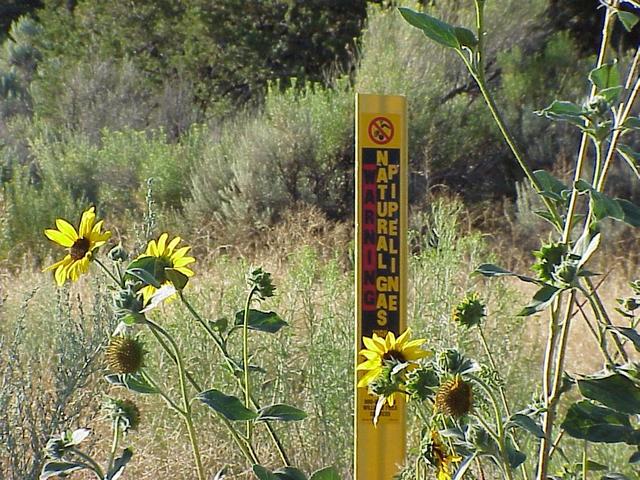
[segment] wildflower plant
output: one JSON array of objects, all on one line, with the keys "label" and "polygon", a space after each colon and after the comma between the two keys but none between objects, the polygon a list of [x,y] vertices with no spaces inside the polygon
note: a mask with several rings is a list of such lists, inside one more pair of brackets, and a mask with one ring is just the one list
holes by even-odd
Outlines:
[{"label": "wildflower plant", "polygon": [[[587,77],[591,87],[583,104],[557,100],[535,113],[552,121],[566,122],[579,130],[581,138],[570,185],[543,170],[533,171],[505,121],[489,89],[486,74],[486,54],[485,7],[488,0],[474,0],[476,16],[473,28],[448,24],[426,12],[400,6],[399,11],[405,20],[428,38],[458,56],[471,76],[515,159],[545,208],[536,214],[550,223],[551,235],[534,253],[531,274],[512,272],[493,264],[481,264],[474,273],[485,278],[512,277],[537,288],[531,300],[519,312],[520,317],[548,314],[548,333],[538,395],[530,405],[514,407],[500,375],[500,363],[493,353],[483,328],[487,308],[477,294],[469,293],[454,310],[451,320],[470,333],[476,332],[484,350],[483,363],[477,363],[455,350],[446,350],[412,364],[412,370],[395,376],[382,365],[368,371],[361,383],[380,396],[401,393],[410,397],[424,425],[413,471],[407,478],[432,478],[429,468],[435,468],[438,480],[460,479],[467,474],[484,479],[486,469],[496,469],[504,479],[587,478],[590,470],[602,471],[605,478],[626,479],[624,475],[589,459],[588,443],[625,444],[637,448],[629,459],[630,466],[640,461],[637,419],[640,414],[640,366],[632,361],[629,348],[640,350],[640,334],[637,329],[637,311],[640,304],[640,283],[633,282],[631,296],[619,298],[616,312],[609,311],[599,291],[604,279],[587,267],[605,235],[609,219],[640,227],[640,208],[628,199],[611,196],[609,181],[614,163],[618,162],[636,179],[640,179],[640,154],[632,148],[640,125],[634,109],[640,90],[640,47],[628,65],[622,66],[610,44],[614,24],[629,31],[639,22],[640,3],[634,0],[606,0],[599,3],[605,11],[602,38],[595,65]],[[574,324],[584,320],[602,357],[602,370],[591,375],[569,375],[566,371],[567,350],[575,334]],[[568,458],[563,445],[572,443],[582,449],[581,458]],[[376,344],[381,357],[385,350]]]},{"label": "wildflower plant", "polygon": [[[305,473],[291,465],[288,454],[273,424],[277,422],[295,422],[305,420],[306,412],[282,402],[262,405],[252,386],[256,366],[250,348],[250,336],[261,333],[275,334],[288,324],[276,313],[260,309],[261,304],[274,295],[276,289],[269,273],[260,268],[252,268],[247,276],[247,296],[243,307],[234,314],[231,322],[224,317],[214,321],[207,318],[196,310],[185,291],[195,274],[196,258],[190,255],[191,247],[182,244],[182,238],[165,233],[149,241],[140,255],[132,255],[120,245],[116,245],[107,253],[108,263],[98,259],[99,250],[111,236],[109,232],[102,232],[103,221],[95,222],[95,208],[91,207],[83,213],[78,230],[62,219],[56,221],[57,229],[45,230],[45,236],[67,249],[67,256],[46,270],[54,270],[55,281],[62,286],[67,280],[74,281],[82,274],[89,273],[91,264],[95,264],[105,272],[113,293],[113,311],[120,324],[105,343],[104,362],[109,373],[104,377],[112,387],[126,389],[132,394],[157,397],[185,426],[192,452],[197,479],[221,478],[225,473],[209,472],[201,457],[201,441],[194,415],[195,408],[207,409],[226,427],[237,449],[243,456],[257,478],[263,480],[278,478],[295,480],[308,478]],[[41,479],[67,475],[78,470],[88,470],[101,480],[116,480],[133,456],[133,449],[127,448],[116,458],[117,450],[125,435],[135,430],[144,419],[135,403],[130,400],[109,398],[104,402],[103,410],[113,429],[112,447],[106,467],[102,468],[94,458],[77,447],[88,435],[89,429],[82,429],[52,437],[47,448],[48,461],[41,472]],[[196,380],[197,363],[188,361],[184,347],[179,346],[173,334],[159,319],[166,310],[160,308],[166,301],[177,301],[189,314],[194,324],[211,343],[220,365],[238,379],[236,392],[228,392],[214,386],[205,387]],[[273,472],[261,464],[256,447],[256,432],[259,428],[264,430],[282,465]],[[166,368],[155,369],[147,349],[153,341],[164,351],[177,375],[170,375]],[[332,466],[312,473],[309,479],[340,478]],[[177,385],[172,388],[170,382],[177,377]],[[165,378],[160,378],[156,372],[163,372]]]}]

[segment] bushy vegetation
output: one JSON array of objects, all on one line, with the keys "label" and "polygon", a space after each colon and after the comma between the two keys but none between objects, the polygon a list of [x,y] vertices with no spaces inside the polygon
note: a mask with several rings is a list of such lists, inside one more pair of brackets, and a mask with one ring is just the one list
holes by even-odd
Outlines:
[{"label": "bushy vegetation", "polygon": [[[123,3],[80,2],[70,10],[51,0],[37,15],[39,23],[23,18],[13,25],[1,56],[3,126],[1,130],[5,209],[3,257],[15,254],[14,246],[36,251],[35,233],[54,217],[37,206],[56,203],[66,213],[81,200],[109,208],[117,203],[135,213],[143,203],[147,177],[153,176],[157,202],[173,215],[175,224],[187,223],[199,228],[211,222],[222,242],[226,226],[242,225],[248,235],[274,224],[295,205],[314,205],[334,219],[347,219],[352,212],[353,170],[352,100],[354,92],[400,93],[408,96],[410,108],[411,201],[421,203],[432,189],[446,184],[473,203],[515,193],[515,181],[521,177],[477,96],[479,92],[459,65],[423,43],[420,32],[403,29],[397,11],[372,3],[357,57],[339,54],[339,45],[359,27],[357,18],[336,24],[330,22],[344,14],[341,6],[329,7],[314,27],[321,30],[328,24],[342,32],[323,46],[321,60],[277,55],[302,69],[297,73],[282,64],[259,67],[266,54],[253,48],[286,44],[298,54],[314,54],[294,41],[302,35],[316,43],[316,30],[303,28],[312,16],[308,2],[289,6],[287,35],[266,28],[285,12],[279,2],[262,21],[270,37],[249,38],[238,26],[234,43],[244,64],[253,70],[238,70],[233,78],[224,72],[240,62],[233,52],[218,46],[229,32],[212,30],[219,20],[257,21],[262,11],[245,12],[230,1],[203,10],[195,3],[189,9],[168,3],[154,9],[141,3],[125,23],[110,25],[113,12],[125,7]],[[573,41],[567,34],[550,30],[545,20],[548,6],[545,0],[490,6],[515,12],[492,31],[492,49],[488,54],[490,87],[503,105],[518,141],[532,135],[540,140],[524,147],[536,167],[553,167],[562,161],[563,146],[574,143],[576,135],[563,126],[550,125],[530,112],[547,104],[555,91],[577,101],[588,59],[579,58]],[[223,82],[239,78],[252,79],[245,96],[221,95]],[[454,11],[438,5],[432,11],[464,23],[473,13],[470,5],[460,4]],[[193,51],[208,34],[217,53]],[[203,54],[221,70],[201,71]],[[169,25],[162,19],[180,9],[179,21]],[[144,29],[155,30],[149,45],[140,46],[146,35]],[[343,66],[332,70],[331,61],[339,58]],[[33,220],[23,221],[26,211],[32,211]],[[215,89],[204,94],[200,84]],[[357,67],[350,73],[349,60]]]}]

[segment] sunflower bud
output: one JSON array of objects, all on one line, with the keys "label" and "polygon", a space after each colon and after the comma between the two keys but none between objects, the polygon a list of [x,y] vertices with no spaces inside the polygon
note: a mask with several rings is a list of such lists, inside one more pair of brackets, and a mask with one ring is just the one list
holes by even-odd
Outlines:
[{"label": "sunflower bud", "polygon": [[[119,320],[129,324],[141,322],[145,316],[139,312],[143,309],[143,301],[137,293],[139,285],[134,283],[128,282],[126,287],[118,291],[114,296],[114,310],[118,319]],[[128,318],[132,321],[127,322]]]},{"label": "sunflower bud", "polygon": [[103,409],[110,420],[123,432],[127,432],[130,430],[135,430],[138,426],[140,422],[140,411],[136,404],[129,400],[124,400],[111,398],[107,398],[103,405]]},{"label": "sunflower bud", "polygon": [[419,368],[408,373],[407,380],[406,390],[409,395],[417,398],[423,401],[432,396],[436,388],[439,384],[439,379],[437,374],[432,365],[427,365],[427,366]]},{"label": "sunflower bud", "polygon": [[56,435],[48,440],[45,449],[45,455],[49,458],[56,460],[61,460],[68,450],[70,448],[67,444],[64,438],[60,435]]},{"label": "sunflower bud", "polygon": [[446,415],[459,418],[470,412],[473,402],[473,395],[471,385],[463,380],[461,376],[456,375],[453,379],[449,380],[440,386],[436,394],[435,405],[436,409]]},{"label": "sunflower bud", "polygon": [[476,292],[473,292],[466,295],[464,299],[454,308],[452,317],[453,321],[468,328],[475,326],[479,326],[486,315],[486,308]]},{"label": "sunflower bud", "polygon": [[393,366],[389,365],[383,367],[380,373],[369,385],[369,390],[371,393],[380,397],[388,397],[400,390],[399,387],[397,375],[393,375]]},{"label": "sunflower bud", "polygon": [[561,287],[566,288],[570,287],[575,281],[577,276],[578,270],[577,265],[577,261],[570,259],[565,259],[558,265],[554,267],[551,276],[555,284]]},{"label": "sunflower bud", "polygon": [[275,287],[272,283],[270,273],[266,272],[260,267],[251,271],[247,276],[247,282],[250,288],[256,288],[256,293],[261,300],[274,296]]},{"label": "sunflower bud", "polygon": [[127,336],[113,336],[109,344],[106,349],[106,362],[110,370],[116,373],[123,374],[129,374],[134,373],[140,370],[144,363],[145,350],[143,345],[140,341],[133,337]]},{"label": "sunflower bud", "polygon": [[114,262],[125,262],[128,258],[128,254],[121,244],[118,244],[109,251],[107,255],[110,260]]},{"label": "sunflower bud", "polygon": [[532,252],[537,259],[532,268],[537,274],[539,279],[543,281],[543,282],[552,283],[554,279],[552,275],[555,269],[562,263],[563,259],[567,252],[567,248],[565,244],[552,242],[541,247],[539,251]]}]

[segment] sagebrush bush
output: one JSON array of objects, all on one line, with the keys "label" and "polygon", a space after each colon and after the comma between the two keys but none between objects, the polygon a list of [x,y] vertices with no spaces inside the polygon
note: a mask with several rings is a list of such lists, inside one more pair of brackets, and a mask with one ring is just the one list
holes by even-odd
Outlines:
[{"label": "sagebrush bush", "polygon": [[270,89],[265,100],[265,105],[258,115],[247,115],[223,126],[219,139],[206,150],[202,159],[194,169],[192,177],[192,198],[186,205],[188,218],[214,219],[228,225],[243,223],[269,225],[279,218],[284,210],[298,203],[316,205],[333,216],[342,216],[351,209],[350,198],[353,182],[351,173],[353,166],[351,93],[345,81],[339,81],[333,89],[311,84],[300,90],[293,88],[281,92],[276,88]]}]

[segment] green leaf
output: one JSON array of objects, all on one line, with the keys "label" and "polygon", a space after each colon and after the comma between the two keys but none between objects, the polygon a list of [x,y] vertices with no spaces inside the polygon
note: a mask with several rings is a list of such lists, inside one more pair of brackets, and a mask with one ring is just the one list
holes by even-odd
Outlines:
[{"label": "green leaf", "polygon": [[569,435],[575,438],[582,439],[598,443],[615,443],[624,442],[629,439],[632,431],[628,416],[615,411],[607,407],[598,406],[586,399],[571,405],[561,426]]},{"label": "green leaf", "polygon": [[518,278],[523,281],[531,283],[540,284],[541,282],[536,279],[511,272],[493,264],[482,264],[474,270],[473,274],[480,274],[487,277],[513,276]]},{"label": "green leaf", "polygon": [[629,33],[640,20],[638,16],[630,12],[619,10],[616,12],[620,22]]},{"label": "green leaf", "polygon": [[608,330],[614,331],[618,334],[625,337],[631,341],[636,351],[640,352],[640,335],[635,329],[627,327],[612,326],[607,327]]},{"label": "green leaf", "polygon": [[331,466],[332,467],[326,467],[322,469],[315,471],[308,480],[341,480],[340,476],[335,468]]},{"label": "green leaf", "polygon": [[601,90],[599,93],[606,101],[608,104],[612,104],[618,101],[623,91],[623,87],[619,85],[619,86],[612,87]]},{"label": "green leaf", "polygon": [[549,306],[561,290],[559,288],[549,285],[545,285],[535,293],[532,300],[517,316],[529,316],[545,309]]},{"label": "green leaf", "polygon": [[590,193],[593,204],[593,212],[597,220],[601,220],[608,217],[620,220],[623,220],[624,216],[624,211],[618,202],[604,194],[591,189]]},{"label": "green leaf", "polygon": [[515,470],[517,468],[526,460],[526,455],[522,452],[516,449],[510,437],[506,437],[505,446],[508,459],[510,467]]},{"label": "green leaf", "polygon": [[538,170],[533,172],[534,177],[536,178],[542,187],[544,195],[559,202],[563,202],[566,200],[562,193],[570,191],[569,187],[559,180],[544,170]]},{"label": "green leaf", "polygon": [[616,472],[608,472],[608,473],[602,476],[600,480],[631,480],[630,478],[620,473]]},{"label": "green leaf", "polygon": [[636,464],[640,463],[640,451],[635,451],[631,456],[628,461],[628,463],[635,464]]},{"label": "green leaf", "polygon": [[48,461],[43,467],[43,469],[40,475],[40,480],[44,480],[49,478],[68,474],[85,468],[84,464],[76,462],[54,461]]},{"label": "green leaf", "polygon": [[628,117],[624,122],[622,126],[623,128],[636,130],[640,129],[640,117]]},{"label": "green leaf", "polygon": [[478,43],[478,41],[475,35],[471,30],[461,27],[454,27],[453,30],[455,36],[462,47],[474,48]]},{"label": "green leaf", "polygon": [[611,63],[605,64],[591,71],[589,75],[589,79],[594,86],[600,91],[614,87],[619,87],[621,84],[619,71],[617,66],[617,62],[613,62]]},{"label": "green leaf", "polygon": [[534,419],[529,416],[522,413],[516,413],[511,416],[507,425],[508,426],[515,426],[519,427],[528,432],[538,438],[544,438],[544,432],[541,427]]},{"label": "green leaf", "polygon": [[120,457],[116,458],[112,468],[107,473],[105,480],[115,480],[119,479],[124,471],[125,467],[130,460],[133,456],[133,452],[130,448],[126,448]]},{"label": "green leaf", "polygon": [[274,404],[261,408],[256,421],[299,421],[303,420],[308,416],[305,412],[297,408],[284,404]]},{"label": "green leaf", "polygon": [[636,178],[640,179],[640,170],[638,167],[638,162],[640,159],[640,153],[636,152],[630,147],[626,145],[622,144],[618,144],[616,149],[636,176]]},{"label": "green leaf", "polygon": [[586,113],[583,108],[572,102],[554,100],[550,106],[542,110],[534,112],[539,116],[543,116],[552,120],[560,120],[569,122],[580,127],[583,127],[585,123],[584,121]]},{"label": "green leaf", "polygon": [[125,279],[130,278],[138,279],[146,284],[154,286],[156,288],[160,288],[160,284],[156,279],[164,275],[163,271],[167,265],[167,263],[156,257],[148,256],[144,256],[133,261],[128,265],[125,271]]},{"label": "green leaf", "polygon": [[623,216],[620,220],[629,225],[635,227],[640,227],[640,207],[627,200],[618,198],[617,197],[616,201],[620,207],[623,212]]},{"label": "green leaf", "polygon": [[150,384],[138,373],[132,374],[110,374],[105,376],[105,379],[112,385],[123,387],[131,391],[142,394],[157,394],[158,390]]},{"label": "green leaf", "polygon": [[399,7],[398,9],[404,19],[411,25],[421,30],[427,37],[444,46],[460,50],[461,44],[455,33],[454,27],[432,16],[404,7]]},{"label": "green leaf", "polygon": [[628,378],[618,373],[614,373],[604,376],[591,376],[577,380],[578,387],[583,396],[590,399],[598,402],[621,413],[634,414],[640,414],[640,389]]},{"label": "green leaf", "polygon": [[[605,471],[609,470],[609,467],[607,466],[591,460],[587,460],[587,465],[588,471]],[[576,468],[578,471],[582,471],[582,467],[583,463],[581,462],[576,464]]]},{"label": "green leaf", "polygon": [[228,319],[226,317],[222,317],[214,321],[209,321],[209,327],[213,330],[223,333],[227,330],[228,326]]},{"label": "green leaf", "polygon": [[183,290],[190,278],[176,270],[172,268],[166,268],[164,271],[167,279],[172,283],[176,290]]},{"label": "green leaf", "polygon": [[306,474],[300,470],[293,467],[287,466],[277,470],[273,472],[278,479],[285,480],[307,480]]},{"label": "green leaf", "polygon": [[212,389],[199,393],[196,398],[210,407],[222,415],[229,420],[234,421],[246,421],[253,420],[259,415],[254,411],[247,409],[241,401],[236,396],[229,396],[216,389]]},{"label": "green leaf", "polygon": [[[274,312],[264,312],[253,309],[250,308],[248,318],[248,328],[251,330],[273,333],[277,332],[284,326],[289,325]],[[236,312],[235,319],[235,326],[241,326],[244,322],[244,310]]]},{"label": "green leaf", "polygon": [[270,471],[264,467],[255,463],[252,468],[255,475],[259,480],[279,480],[279,478]]}]

